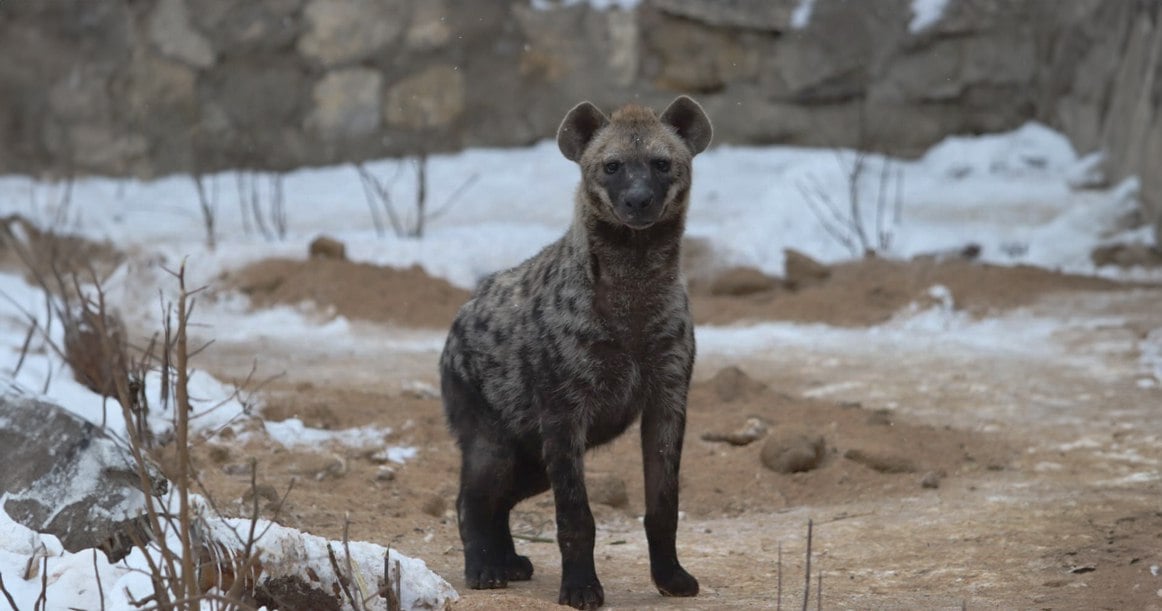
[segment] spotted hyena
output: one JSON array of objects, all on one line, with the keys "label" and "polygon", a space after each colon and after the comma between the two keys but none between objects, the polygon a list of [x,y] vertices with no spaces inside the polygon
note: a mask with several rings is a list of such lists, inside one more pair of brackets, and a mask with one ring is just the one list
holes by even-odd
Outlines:
[{"label": "spotted hyena", "polygon": [[581,166],[582,181],[576,192],[574,218],[566,235],[524,263],[485,279],[456,316],[440,361],[445,413],[462,452],[461,482],[457,506],[468,587],[501,589],[510,581],[531,579],[534,568],[527,557],[516,554],[509,526],[510,510],[521,500],[552,488],[563,571],[558,602],[580,608],[596,608],[605,598],[594,567],[594,521],[587,499],[583,467],[585,450],[611,441],[640,417],[646,500],[645,522],[652,579],[663,596],[694,596],[699,582],[679,565],[675,542],[678,513],[678,480],[688,390],[695,353],[693,327],[679,259],[692,179],[692,158],[708,146],[713,129],[699,104],[682,95],[659,115],[649,108],[629,104],[608,117],[587,101],[571,109],[560,126],[556,140],[563,155]]}]

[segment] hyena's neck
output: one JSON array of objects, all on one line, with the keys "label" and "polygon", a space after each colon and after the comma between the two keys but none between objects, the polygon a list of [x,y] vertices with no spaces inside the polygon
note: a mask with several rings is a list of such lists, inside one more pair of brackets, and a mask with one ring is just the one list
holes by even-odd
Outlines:
[{"label": "hyena's neck", "polygon": [[[622,225],[601,219],[579,207],[569,237],[577,251],[585,254],[590,273],[599,275],[608,280],[620,280],[630,283],[647,283],[651,285],[663,285],[680,280],[681,243],[685,225],[685,214],[679,214],[641,230],[635,230]],[[638,289],[648,289],[646,285]]]}]

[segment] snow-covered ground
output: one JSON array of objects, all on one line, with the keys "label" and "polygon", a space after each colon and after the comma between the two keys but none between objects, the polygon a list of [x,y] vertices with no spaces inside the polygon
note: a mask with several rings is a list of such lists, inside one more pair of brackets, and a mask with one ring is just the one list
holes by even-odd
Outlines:
[{"label": "snow-covered ground", "polygon": [[[555,143],[546,142],[524,149],[479,149],[429,158],[429,210],[448,210],[426,223],[424,238],[403,238],[374,230],[386,214],[379,201],[369,206],[358,172],[351,166],[305,169],[283,175],[225,172],[202,178],[206,203],[214,210],[216,248],[208,249],[196,182],[184,175],[150,181],[83,178],[69,187],[18,177],[0,177],[0,215],[18,214],[45,228],[110,242],[132,255],[105,285],[111,305],[139,324],[159,319],[158,292],[172,299],[177,285],[167,271],[186,261],[190,286],[210,285],[221,272],[267,257],[305,258],[309,241],[323,233],[343,241],[352,260],[398,266],[420,265],[429,273],[469,289],[487,273],[516,264],[561,235],[570,221],[578,169],[560,156]],[[1069,182],[1089,167],[1061,135],[1034,123],[1007,134],[945,140],[916,161],[822,149],[720,146],[696,158],[688,234],[706,240],[724,265],[750,265],[772,274],[782,274],[784,248],[795,248],[828,263],[853,257],[856,249],[835,236],[856,240],[850,225],[850,172],[857,162],[864,168],[858,183],[861,225],[882,255],[903,258],[979,244],[983,261],[1004,265],[1029,264],[1078,273],[1145,278],[1150,272],[1095,269],[1088,256],[1094,246],[1107,241],[1152,241],[1146,229],[1122,230],[1118,224],[1136,205],[1134,180],[1103,190],[1073,191]],[[713,353],[765,350],[777,342],[850,342],[852,333],[920,346],[947,340],[975,345],[1011,345],[1013,333],[1021,332],[1020,350],[1051,350],[1052,320],[972,321],[960,315],[937,287],[934,297],[944,305],[903,315],[885,325],[862,331],[784,324],[698,329],[700,348]],[[46,297],[16,274],[0,272],[0,372],[124,436],[120,410],[78,384],[39,336],[21,363],[29,313],[42,319]],[[348,321],[286,306],[252,313],[244,296],[200,301],[194,317],[200,334],[233,342],[262,336],[299,337],[303,343],[340,339],[349,346],[374,339],[404,351],[438,351],[442,337],[388,332],[368,340]],[[107,609],[125,609],[120,584],[142,580],[133,556],[122,564],[93,566],[91,554],[66,554],[52,538],[26,533],[0,513],[0,575],[21,573],[32,548],[43,543],[50,556],[50,608],[91,607],[95,569],[105,585]],[[210,432],[246,416],[247,406],[230,388],[198,371],[191,380],[196,429]],[[267,436],[282,443],[384,443],[391,430],[319,431],[292,420],[265,424]],[[409,224],[416,188],[411,160],[382,160],[365,166],[383,182],[404,222]],[[1155,331],[1142,344],[1142,366],[1162,378],[1162,340]],[[40,584],[4,580],[22,608],[32,608]],[[271,233],[279,204],[285,213],[285,236],[263,237],[254,210]],[[407,460],[415,450],[398,447],[390,460]],[[150,425],[161,431],[169,425],[163,410]],[[59,325],[49,331],[49,340],[61,342]],[[278,529],[293,541],[301,535]]]}]

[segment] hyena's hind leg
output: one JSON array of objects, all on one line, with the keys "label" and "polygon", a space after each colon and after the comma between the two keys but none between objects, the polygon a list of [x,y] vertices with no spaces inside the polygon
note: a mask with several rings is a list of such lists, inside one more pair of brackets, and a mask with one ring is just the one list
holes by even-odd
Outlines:
[{"label": "hyena's hind leg", "polygon": [[529,580],[534,572],[530,559],[516,553],[509,522],[511,510],[520,500],[548,489],[548,480],[539,461],[523,455],[515,443],[503,438],[479,419],[490,411],[479,393],[461,381],[457,375],[445,372],[443,391],[449,421],[458,437],[462,455],[460,486],[457,502],[458,524],[465,557],[465,580],[471,589],[505,588],[508,581]]}]

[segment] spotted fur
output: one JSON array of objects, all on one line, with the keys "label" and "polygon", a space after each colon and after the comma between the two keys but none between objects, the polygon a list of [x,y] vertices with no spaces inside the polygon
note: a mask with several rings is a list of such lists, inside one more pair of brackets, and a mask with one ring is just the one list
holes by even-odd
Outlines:
[{"label": "spotted fur", "polygon": [[708,145],[712,129],[700,106],[682,95],[660,115],[643,106],[624,106],[608,118],[587,101],[572,109],[558,129],[558,143],[563,155],[579,164],[583,178],[575,196],[574,220],[566,234],[523,264],[485,279],[460,311],[451,328],[440,362],[446,418],[462,452],[461,486],[457,506],[469,588],[504,588],[508,581],[532,578],[532,563],[516,554],[509,528],[509,512],[519,500],[553,488],[563,572],[559,602],[579,608],[599,607],[605,599],[593,561],[594,524],[584,483],[584,451],[614,439],[640,417],[646,489],[646,526],[653,581],[663,595],[692,596],[698,592],[698,582],[678,564],[675,547],[678,505],[678,478],[688,389],[695,353],[693,326],[679,260],[691,184],[691,160]]}]

